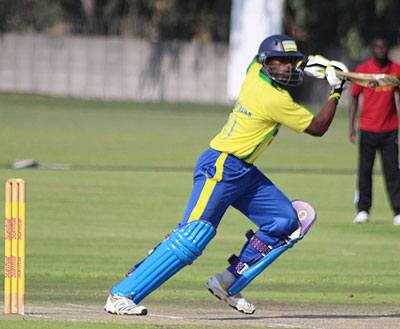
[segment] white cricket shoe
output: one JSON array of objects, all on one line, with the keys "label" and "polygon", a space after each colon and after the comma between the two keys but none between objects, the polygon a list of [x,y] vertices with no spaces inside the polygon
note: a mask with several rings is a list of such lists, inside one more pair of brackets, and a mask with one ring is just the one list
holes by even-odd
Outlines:
[{"label": "white cricket shoe", "polygon": [[250,303],[239,293],[231,297],[227,292],[228,286],[222,284],[219,278],[220,274],[215,274],[206,284],[206,286],[210,292],[218,298],[228,303],[227,304],[240,312],[247,314],[252,314],[256,311],[254,305]]},{"label": "white cricket shoe", "polygon": [[400,214],[398,215],[396,215],[393,220],[393,225],[400,225]]},{"label": "white cricket shoe", "polygon": [[368,212],[364,211],[359,211],[353,221],[354,224],[365,224],[369,223],[369,216]]},{"label": "white cricket shoe", "polygon": [[131,299],[124,297],[114,297],[110,295],[107,300],[107,302],[104,308],[104,310],[110,313],[120,315],[146,315],[147,313],[147,308],[144,306],[140,305],[136,305]]}]

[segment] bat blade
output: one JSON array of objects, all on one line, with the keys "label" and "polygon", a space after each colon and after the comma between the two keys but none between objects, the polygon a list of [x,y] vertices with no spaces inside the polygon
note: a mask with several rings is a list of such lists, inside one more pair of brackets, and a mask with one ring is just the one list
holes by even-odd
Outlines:
[{"label": "bat blade", "polygon": [[366,73],[346,72],[335,70],[337,76],[343,79],[348,80],[364,87],[374,88],[377,87],[395,87],[400,85],[400,79],[395,76],[387,74],[370,74]]}]

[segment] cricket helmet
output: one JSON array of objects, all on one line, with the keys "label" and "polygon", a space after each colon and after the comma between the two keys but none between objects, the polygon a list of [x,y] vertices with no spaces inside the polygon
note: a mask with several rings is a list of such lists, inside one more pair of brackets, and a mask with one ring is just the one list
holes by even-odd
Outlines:
[{"label": "cricket helmet", "polygon": [[296,41],[286,35],[276,34],[269,37],[263,40],[259,47],[257,58],[258,62],[263,65],[263,73],[270,77],[273,80],[282,85],[291,86],[295,86],[300,85],[303,79],[303,70],[295,65],[291,66],[290,71],[285,77],[276,77],[273,66],[268,65],[269,60],[275,57],[293,57],[299,61],[303,58],[303,54],[298,51]]}]

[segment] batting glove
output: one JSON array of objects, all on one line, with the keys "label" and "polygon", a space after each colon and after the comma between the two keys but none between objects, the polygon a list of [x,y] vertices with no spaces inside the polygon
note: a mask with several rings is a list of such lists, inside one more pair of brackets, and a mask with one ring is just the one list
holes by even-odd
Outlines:
[{"label": "batting glove", "polygon": [[339,70],[345,72],[349,72],[349,71],[346,65],[342,62],[334,60],[331,60],[330,63],[336,70]]},{"label": "batting glove", "polygon": [[328,82],[332,89],[331,90],[328,100],[335,98],[339,101],[344,85],[346,81],[338,78],[335,72],[335,68],[329,63],[326,69],[326,78]]},{"label": "batting glove", "polygon": [[[347,67],[343,62],[333,60],[329,62],[331,63],[331,65],[337,70],[339,70],[345,72],[349,72],[348,68]],[[343,88],[341,89],[345,90],[351,87],[351,83],[347,81],[343,84]]]},{"label": "batting glove", "polygon": [[304,69],[305,74],[311,77],[319,79],[325,79],[326,77],[326,68],[330,62],[329,60],[324,57],[320,55],[311,55],[307,57],[309,58],[308,59]]}]

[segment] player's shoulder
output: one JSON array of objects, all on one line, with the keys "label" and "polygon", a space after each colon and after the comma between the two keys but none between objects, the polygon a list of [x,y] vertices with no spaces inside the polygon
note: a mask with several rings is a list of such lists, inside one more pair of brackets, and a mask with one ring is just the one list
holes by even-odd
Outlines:
[{"label": "player's shoulder", "polygon": [[247,76],[256,75],[258,75],[258,72],[261,70],[262,66],[259,62],[254,59],[250,64],[247,69],[246,72]]},{"label": "player's shoulder", "polygon": [[254,57],[248,66],[246,71],[247,71],[252,67],[257,67],[261,68],[262,66],[262,64],[258,61],[256,57],[255,58]]}]

